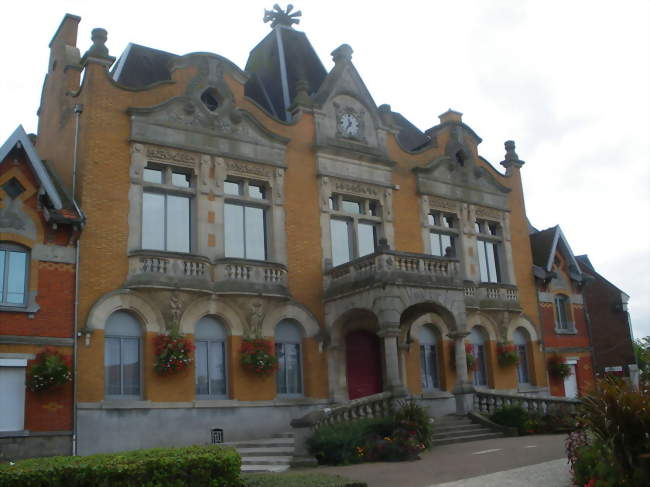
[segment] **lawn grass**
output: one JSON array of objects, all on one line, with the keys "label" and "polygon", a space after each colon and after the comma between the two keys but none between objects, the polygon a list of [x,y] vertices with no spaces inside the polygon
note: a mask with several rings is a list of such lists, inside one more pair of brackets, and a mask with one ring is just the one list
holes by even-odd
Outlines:
[{"label": "lawn grass", "polygon": [[284,472],[286,473],[258,473],[242,474],[241,478],[245,487],[368,487],[365,482],[351,480],[337,475],[317,473]]}]

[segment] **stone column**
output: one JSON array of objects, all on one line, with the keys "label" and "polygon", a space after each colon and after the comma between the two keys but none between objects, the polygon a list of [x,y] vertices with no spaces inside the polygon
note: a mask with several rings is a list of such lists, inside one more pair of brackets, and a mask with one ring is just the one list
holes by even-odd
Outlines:
[{"label": "stone column", "polygon": [[473,400],[474,386],[469,382],[468,377],[464,338],[470,334],[464,331],[461,332],[450,332],[447,336],[455,341],[454,345],[455,349],[456,382],[452,391],[455,396],[456,402],[456,414],[464,415],[473,410]]},{"label": "stone column", "polygon": [[407,394],[406,389],[402,383],[400,373],[398,347],[399,328],[390,328],[381,329],[378,335],[383,341],[383,348],[385,365],[387,390],[397,396],[403,396]]}]

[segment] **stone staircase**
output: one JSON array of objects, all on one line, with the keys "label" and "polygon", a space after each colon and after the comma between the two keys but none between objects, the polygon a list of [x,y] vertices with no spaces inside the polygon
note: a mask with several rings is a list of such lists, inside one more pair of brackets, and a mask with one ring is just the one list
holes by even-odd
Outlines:
[{"label": "stone staircase", "polygon": [[436,446],[448,444],[466,442],[504,437],[504,433],[500,431],[491,429],[487,426],[472,422],[468,416],[448,415],[436,419],[434,426],[434,435],[432,444]]},{"label": "stone staircase", "polygon": [[258,472],[282,472],[288,470],[294,454],[295,441],[293,433],[281,433],[272,436],[272,438],[238,441],[225,443],[222,445],[234,447],[238,452],[242,459],[242,466],[241,471],[253,473]]}]

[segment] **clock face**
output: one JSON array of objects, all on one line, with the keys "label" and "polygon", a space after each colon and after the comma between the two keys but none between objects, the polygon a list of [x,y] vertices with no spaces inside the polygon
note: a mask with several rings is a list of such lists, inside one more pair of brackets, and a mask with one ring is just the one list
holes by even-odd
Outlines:
[{"label": "clock face", "polygon": [[345,136],[355,136],[359,133],[360,125],[359,121],[356,116],[350,113],[343,113],[339,118],[339,129],[341,134]]}]

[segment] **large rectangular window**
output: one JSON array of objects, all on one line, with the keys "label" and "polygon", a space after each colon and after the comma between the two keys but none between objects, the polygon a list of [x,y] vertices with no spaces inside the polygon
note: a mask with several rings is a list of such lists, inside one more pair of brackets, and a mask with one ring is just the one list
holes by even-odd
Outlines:
[{"label": "large rectangular window", "polygon": [[499,257],[502,234],[500,225],[495,222],[484,220],[476,220],[475,224],[475,228],[477,235],[477,253],[480,277],[480,282],[491,282],[493,283],[502,282],[501,265]]},{"label": "large rectangular window", "polygon": [[196,394],[203,396],[224,396],[226,392],[225,361],[225,345],[223,341],[203,340],[197,340],[195,352],[196,380]]},{"label": "large rectangular window", "polygon": [[26,302],[28,269],[28,255],[27,251],[15,245],[7,244],[0,244],[0,305],[7,306],[24,306]]},{"label": "large rectangular window", "polygon": [[142,247],[146,249],[180,252],[190,252],[190,197],[161,193],[143,192],[142,238]]},{"label": "large rectangular window", "polygon": [[108,395],[123,396],[140,396],[140,342],[139,338],[124,337],[105,337],[105,369],[106,391]]},{"label": "large rectangular window", "polygon": [[457,226],[457,219],[455,215],[440,212],[432,209],[427,216],[427,225],[429,228],[429,251],[431,255],[442,257],[456,257],[456,252],[455,244],[458,233]]},{"label": "large rectangular window", "polygon": [[379,206],[377,201],[334,194],[329,199],[329,208],[331,213],[330,222],[330,230],[332,261],[332,265],[337,266],[356,258],[371,254],[376,251],[381,220]]},{"label": "large rectangular window", "polygon": [[266,237],[265,210],[261,208],[230,203],[226,203],[224,208],[225,216],[225,253],[226,257],[234,257],[247,259],[266,260]]},{"label": "large rectangular window", "polygon": [[295,343],[276,343],[276,354],[278,362],[277,379],[277,392],[280,394],[302,394],[302,383],[300,361],[300,345]]}]

